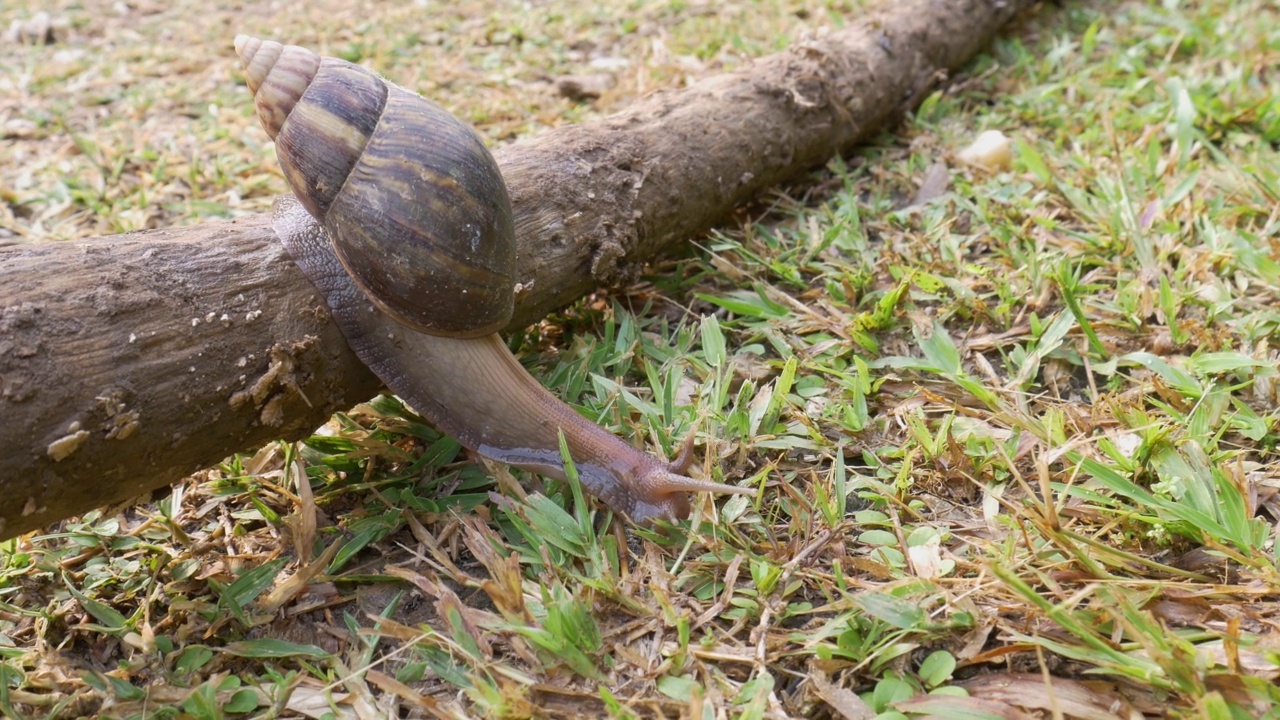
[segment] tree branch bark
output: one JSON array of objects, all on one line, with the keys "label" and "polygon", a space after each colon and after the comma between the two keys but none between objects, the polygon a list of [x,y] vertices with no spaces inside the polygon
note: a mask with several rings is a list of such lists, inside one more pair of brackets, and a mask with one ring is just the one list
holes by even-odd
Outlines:
[{"label": "tree branch bark", "polygon": [[[376,395],[380,382],[351,354],[318,295],[281,249],[264,216],[190,227],[0,250],[0,537],[13,537],[89,509],[143,495],[241,450],[275,439],[304,437],[334,413]],[[658,93],[611,117],[557,129],[501,149],[496,155],[514,198],[523,288],[512,327],[522,327],[598,286],[623,278],[638,264],[727,218],[737,205],[850,149],[923,99],[948,72],[958,69],[1033,0],[907,0],[820,39],[803,41],[788,50],[683,90]]]}]

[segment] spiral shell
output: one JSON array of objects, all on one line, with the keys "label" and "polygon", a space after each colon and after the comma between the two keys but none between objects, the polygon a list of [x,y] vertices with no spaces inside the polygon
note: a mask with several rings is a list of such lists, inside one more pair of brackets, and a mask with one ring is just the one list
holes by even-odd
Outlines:
[{"label": "spiral shell", "polygon": [[513,313],[515,248],[510,200],[497,164],[473,129],[434,103],[386,81],[364,68],[301,48],[241,35],[234,40],[261,124],[274,141],[283,173],[299,201],[332,237],[335,251],[350,275],[375,305],[401,322],[428,333],[464,337],[487,335],[506,325]]}]

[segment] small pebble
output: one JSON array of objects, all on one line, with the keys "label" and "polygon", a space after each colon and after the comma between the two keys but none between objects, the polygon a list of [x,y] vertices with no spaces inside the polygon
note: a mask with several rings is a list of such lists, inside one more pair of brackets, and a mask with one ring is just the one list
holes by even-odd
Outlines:
[{"label": "small pebble", "polygon": [[1013,144],[1011,139],[999,130],[989,130],[980,133],[970,145],[957,153],[957,159],[967,164],[985,169],[993,172],[1007,170],[1012,166],[1013,154]]}]

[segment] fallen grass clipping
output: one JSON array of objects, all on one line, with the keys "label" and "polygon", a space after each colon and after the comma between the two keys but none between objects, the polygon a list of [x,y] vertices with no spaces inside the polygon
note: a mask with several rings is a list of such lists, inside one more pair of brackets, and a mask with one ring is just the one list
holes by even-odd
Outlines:
[{"label": "fallen grass clipping", "polygon": [[[582,412],[640,445],[671,456],[686,433],[698,433],[702,476],[758,489],[757,495],[698,501],[692,522],[658,532],[628,527],[585,497],[576,482],[552,483],[476,462],[393,397],[380,397],[335,418],[311,439],[232,458],[153,504],[90,515],[3,545],[0,600],[0,710],[6,717],[233,718],[509,717],[1212,718],[1280,717],[1277,422],[1280,265],[1280,15],[1263,0],[1071,4],[1042,10],[1010,33],[894,133],[702,240],[699,252],[655,265],[644,282],[584,301],[512,341],[533,373]],[[537,94],[540,112],[577,120],[653,86],[720,69],[778,46],[810,24],[838,24],[854,10],[783,3],[760,8],[759,36],[735,36],[685,4],[649,4],[627,13],[604,2],[598,16],[560,16],[545,8],[499,23],[501,8],[463,7],[481,22],[449,27],[486,35],[488,51],[528,64],[488,75],[503,84],[591,47],[642,58],[598,104]],[[31,237],[90,234],[94,216],[123,229],[136,219],[138,187],[106,183],[85,212],[68,198],[10,191],[12,225]],[[250,148],[224,160],[215,215],[260,209],[282,185]],[[519,133],[508,96],[480,93],[492,117],[473,117],[494,139]],[[228,60],[219,59],[222,110],[247,129],[252,121]],[[342,46],[378,65],[398,56],[372,23]],[[961,151],[984,129],[1007,133],[1012,152],[986,164]],[[174,192],[167,171],[153,167],[156,197]],[[460,68],[487,68],[483,49],[461,54]],[[192,219],[212,206],[167,206]],[[194,187],[213,181],[185,166]]]}]

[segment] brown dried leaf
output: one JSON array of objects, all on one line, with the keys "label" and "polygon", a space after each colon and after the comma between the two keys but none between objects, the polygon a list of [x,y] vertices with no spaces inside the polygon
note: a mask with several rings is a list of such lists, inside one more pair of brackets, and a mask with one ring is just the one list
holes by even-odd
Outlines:
[{"label": "brown dried leaf", "polygon": [[1206,599],[1197,597],[1185,598],[1173,598],[1165,597],[1151,604],[1147,609],[1157,618],[1171,626],[1202,626],[1212,607]]},{"label": "brown dried leaf", "polygon": [[300,561],[305,563],[311,560],[315,541],[318,511],[309,480],[302,462],[295,456],[291,471],[296,484],[299,503],[296,515],[291,516],[289,524],[293,532],[295,552]]},{"label": "brown dried leaf", "polygon": [[895,709],[905,712],[924,713],[927,717],[938,716],[953,717],[963,714],[971,714],[975,717],[996,717],[1008,720],[1031,720],[1031,716],[1006,701],[968,697],[933,695],[925,695],[894,704]]},{"label": "brown dried leaf", "polygon": [[462,519],[462,536],[464,544],[488,571],[490,578],[480,582],[481,589],[488,595],[502,615],[512,621],[532,621],[525,605],[519,559],[515,554],[504,555],[496,551],[494,544],[495,539],[493,531],[476,517]]},{"label": "brown dried leaf", "polygon": [[372,669],[366,672],[366,679],[372,684],[385,692],[391,693],[412,704],[424,710],[438,712],[438,704],[435,699],[425,696],[389,675],[380,671]]},{"label": "brown dried leaf", "polygon": [[972,698],[1008,704],[1020,708],[1049,711],[1080,720],[1123,720],[1127,715],[1117,715],[1114,711],[1124,707],[1124,700],[1113,692],[1112,685],[1101,683],[1083,683],[1062,678],[1046,678],[1031,674],[993,674],[980,676],[957,684],[967,689]]},{"label": "brown dried leaf", "polygon": [[947,192],[951,175],[948,167],[945,162],[935,162],[928,169],[915,196],[908,206],[921,205]]},{"label": "brown dried leaf", "polygon": [[304,716],[318,720],[325,717],[331,717],[337,720],[358,720],[358,715],[349,705],[349,694],[340,692],[336,692],[329,688],[316,686],[308,679],[291,691],[286,709]]},{"label": "brown dried leaf", "polygon": [[297,597],[305,591],[310,581],[325,570],[346,540],[338,537],[320,557],[301,567],[292,575],[279,583],[257,602],[257,608],[272,616],[283,606]]},{"label": "brown dried leaf", "polygon": [[812,672],[810,679],[819,697],[837,713],[846,720],[869,720],[876,715],[875,711],[869,706],[854,692],[846,688],[833,684],[824,672]]},{"label": "brown dried leaf", "polygon": [[1196,654],[1210,665],[1229,667],[1234,666],[1234,670],[1272,682],[1280,678],[1280,666],[1268,658],[1266,654],[1242,647],[1228,648],[1223,640],[1219,639],[1196,645]]}]

